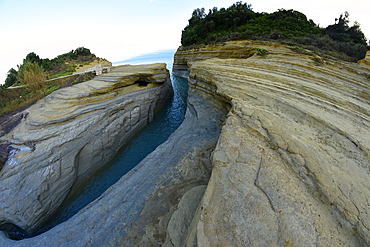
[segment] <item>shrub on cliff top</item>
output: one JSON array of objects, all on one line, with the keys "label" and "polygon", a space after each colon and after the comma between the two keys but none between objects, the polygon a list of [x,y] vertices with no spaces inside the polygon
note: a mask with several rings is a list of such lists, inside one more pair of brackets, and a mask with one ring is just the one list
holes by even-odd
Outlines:
[{"label": "shrub on cliff top", "polygon": [[313,20],[308,20],[306,16],[298,11],[281,9],[273,13],[258,13],[253,11],[251,5],[240,1],[226,9],[222,8],[218,10],[215,6],[207,15],[204,8],[194,10],[192,16],[189,20],[189,24],[183,29],[181,41],[183,46],[218,43],[230,40],[257,39],[264,40],[276,40],[285,43],[292,43],[301,44],[322,49],[346,54],[348,60],[356,61],[365,57],[367,48],[366,39],[357,22],[351,27],[349,26],[348,13],[342,15],[337,19],[338,23],[331,25],[324,29],[315,24]]},{"label": "shrub on cliff top", "polygon": [[18,72],[19,80],[20,82],[28,87],[29,87],[29,89],[33,91],[40,90],[45,84],[46,78],[46,74],[43,69],[38,63],[34,62],[27,61],[21,66],[20,67]]}]

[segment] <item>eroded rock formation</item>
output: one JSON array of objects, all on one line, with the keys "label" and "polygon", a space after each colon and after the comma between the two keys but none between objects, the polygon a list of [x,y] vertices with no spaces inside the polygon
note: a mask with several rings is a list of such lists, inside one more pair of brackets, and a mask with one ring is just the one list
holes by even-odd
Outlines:
[{"label": "eroded rock formation", "polygon": [[370,246],[370,234],[369,198],[370,158],[370,85],[369,81],[370,69],[366,62],[357,64],[325,59],[297,47],[288,47],[266,42],[240,41],[186,50],[180,48],[175,56],[174,73],[189,77],[190,89],[186,117],[179,129],[164,143],[102,195],[69,220],[36,237],[16,242],[0,234],[0,243],[4,246],[277,246]]},{"label": "eroded rock formation", "polygon": [[22,117],[13,122],[12,128],[4,127],[1,139],[1,153],[8,157],[0,172],[0,223],[3,229],[14,225],[28,231],[32,231],[53,213],[71,190],[110,159],[127,140],[141,128],[152,120],[154,112],[173,94],[168,72],[165,64],[115,67],[111,73],[96,77],[92,80],[59,90],[54,92],[28,109],[17,115]]},{"label": "eroded rock formation", "polygon": [[0,242],[2,246],[134,246],[158,246],[175,243],[183,243],[210,177],[212,166],[210,162],[210,157],[219,136],[221,124],[228,110],[228,104],[221,103],[214,98],[214,94],[202,93],[193,88],[189,93],[187,110],[185,119],[181,125],[170,137],[166,142],[161,145],[102,195],[70,219],[42,234],[32,238],[22,240],[17,242],[6,238],[5,234],[0,234]]},{"label": "eroded rock formation", "polygon": [[[195,243],[199,246],[368,246],[370,242],[370,216],[369,212],[370,180],[370,84],[368,78],[370,68],[363,63],[355,64],[321,58],[306,51],[277,45],[268,42],[229,42],[223,45],[200,48],[198,52],[193,50],[179,50],[176,56],[174,69],[190,66],[190,82],[196,85],[209,84],[220,94],[230,98],[232,106],[212,157],[212,174],[193,226],[195,241],[187,243]],[[249,59],[241,59],[232,54],[237,59],[218,59],[235,47],[245,47],[241,51],[248,50]],[[202,50],[212,50],[214,58],[202,61]],[[251,57],[249,50],[254,50],[255,54]]]}]

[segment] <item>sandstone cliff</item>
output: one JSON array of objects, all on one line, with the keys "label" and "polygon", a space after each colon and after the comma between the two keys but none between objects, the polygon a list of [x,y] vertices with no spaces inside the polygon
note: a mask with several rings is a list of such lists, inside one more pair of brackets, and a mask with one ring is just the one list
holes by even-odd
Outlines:
[{"label": "sandstone cliff", "polygon": [[164,143],[102,195],[69,220],[36,237],[16,242],[0,234],[0,243],[4,246],[276,246],[366,246],[370,245],[369,186],[370,143],[369,118],[370,89],[368,77],[370,70],[366,63],[355,64],[324,59],[296,47],[290,48],[271,43],[242,41],[203,47],[189,50],[179,49],[175,56],[174,72],[183,76],[189,76],[190,89],[185,120],[175,133]]},{"label": "sandstone cliff", "polygon": [[59,90],[54,92],[28,109],[18,114],[13,128],[5,128],[0,139],[0,143],[7,158],[0,172],[0,195],[1,199],[0,210],[0,224],[3,230],[15,225],[27,231],[33,230],[53,213],[71,190],[110,159],[127,140],[141,128],[152,120],[154,112],[172,95],[172,88],[167,69],[165,64],[153,64],[155,65],[125,66],[114,68],[111,73],[96,77],[92,80]]},{"label": "sandstone cliff", "polygon": [[188,240],[187,245],[211,246],[370,246],[370,183],[370,83],[369,79],[370,69],[365,63],[356,64],[324,59],[309,52],[295,47],[290,48],[270,43],[244,41],[187,50],[179,49],[175,57],[174,69],[184,75],[190,66],[190,82],[195,85],[207,85],[218,94],[226,97],[232,105],[212,156],[212,175],[191,230],[193,234]]}]

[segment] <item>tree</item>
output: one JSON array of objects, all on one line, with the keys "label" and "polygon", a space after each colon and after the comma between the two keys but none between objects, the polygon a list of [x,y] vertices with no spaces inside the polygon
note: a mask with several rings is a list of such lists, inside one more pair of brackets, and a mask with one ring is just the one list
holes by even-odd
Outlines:
[{"label": "tree", "polygon": [[28,60],[28,62],[37,63],[38,65],[42,65],[43,61],[42,60],[44,59],[40,59],[40,57],[33,52],[29,53],[23,61],[23,63],[27,62]]},{"label": "tree", "polygon": [[4,84],[4,88],[5,86],[6,88],[11,86],[17,82],[18,80],[18,72],[14,69],[12,68],[8,71],[7,76],[7,77]]},{"label": "tree", "polygon": [[348,35],[349,33],[349,38],[350,38],[352,42],[357,43],[364,45],[368,44],[367,43],[367,41],[363,33],[360,28],[360,24],[356,21],[355,21],[352,27],[350,27],[347,31]]},{"label": "tree", "polygon": [[77,55],[88,56],[88,55],[92,55],[90,50],[86,48],[82,47],[80,47],[76,49],[73,53]]},{"label": "tree", "polygon": [[358,22],[354,22],[354,25],[351,27],[349,27],[349,13],[346,11],[345,13],[340,15],[339,19],[335,18],[335,24],[331,25],[330,25],[325,29],[325,33],[332,39],[336,41],[345,42],[351,42],[357,44],[361,44],[366,46],[367,42],[365,37],[360,28],[360,24]]}]

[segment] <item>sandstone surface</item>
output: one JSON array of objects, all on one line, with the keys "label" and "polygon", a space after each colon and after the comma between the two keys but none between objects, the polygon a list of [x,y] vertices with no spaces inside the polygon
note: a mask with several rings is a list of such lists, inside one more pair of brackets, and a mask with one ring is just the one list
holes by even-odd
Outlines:
[{"label": "sandstone surface", "polygon": [[[366,54],[366,57],[358,62],[360,63],[358,64],[363,64],[369,66],[370,66],[370,50],[368,50]],[[369,77],[367,78],[370,78],[370,74]]]},{"label": "sandstone surface", "polygon": [[0,233],[1,246],[370,246],[370,218],[369,213],[370,179],[370,83],[369,78],[370,68],[365,61],[357,64],[323,58],[299,47],[289,47],[267,42],[239,41],[191,49],[179,49],[174,58],[174,72],[179,75],[189,77],[190,89],[185,120],[170,138],[102,195],[69,220],[36,237],[16,242],[8,239]]},{"label": "sandstone surface", "polygon": [[[201,246],[370,246],[370,238],[370,83],[368,79],[370,67],[363,63],[356,64],[322,58],[302,49],[292,48],[265,42],[241,41],[201,48],[197,50],[178,50],[175,59],[174,69],[178,68],[180,74],[186,74],[185,67],[190,67],[190,82],[196,85],[209,84],[220,95],[230,99],[231,108],[212,156],[212,175],[190,232],[195,232],[187,244]],[[232,51],[229,59],[221,59],[237,46],[243,54],[235,55]],[[239,59],[244,53],[249,58]]]},{"label": "sandstone surface", "polygon": [[195,214],[209,179],[211,171],[210,157],[219,136],[221,123],[224,119],[228,109],[210,94],[199,93],[199,90],[191,89],[189,93],[187,110],[185,119],[179,128],[161,145],[102,195],[70,219],[42,234],[32,238],[16,241],[6,238],[5,234],[0,232],[0,242],[1,246],[124,246],[171,246],[175,244],[181,246],[186,240],[191,222]]},{"label": "sandstone surface", "polygon": [[114,68],[111,73],[96,77],[93,80],[55,91],[26,110],[18,114],[11,128],[4,126],[0,142],[3,156],[8,156],[0,172],[0,225],[2,229],[8,229],[16,226],[26,231],[32,231],[55,211],[70,191],[87,177],[108,161],[129,138],[141,128],[152,120],[154,113],[173,93],[168,71],[165,64],[153,64],[155,65],[123,66]]}]

